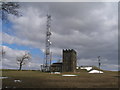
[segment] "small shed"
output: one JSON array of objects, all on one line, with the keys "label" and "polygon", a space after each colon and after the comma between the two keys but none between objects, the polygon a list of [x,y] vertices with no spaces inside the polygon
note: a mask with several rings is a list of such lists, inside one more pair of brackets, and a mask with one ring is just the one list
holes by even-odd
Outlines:
[{"label": "small shed", "polygon": [[51,70],[51,72],[62,72],[62,67],[63,63],[61,62],[57,63],[53,63],[50,68]]}]

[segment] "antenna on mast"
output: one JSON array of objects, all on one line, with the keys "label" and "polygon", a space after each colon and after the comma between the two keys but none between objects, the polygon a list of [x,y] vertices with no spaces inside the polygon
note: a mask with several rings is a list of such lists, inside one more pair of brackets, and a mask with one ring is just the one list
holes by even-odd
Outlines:
[{"label": "antenna on mast", "polygon": [[99,70],[99,74],[100,72],[100,67],[101,63],[100,60],[100,56],[98,56],[98,60]]}]

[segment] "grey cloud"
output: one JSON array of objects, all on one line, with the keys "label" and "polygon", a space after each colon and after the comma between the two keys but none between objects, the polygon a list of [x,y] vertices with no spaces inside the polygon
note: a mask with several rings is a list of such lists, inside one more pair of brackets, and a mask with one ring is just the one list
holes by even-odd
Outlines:
[{"label": "grey cloud", "polygon": [[[118,51],[117,53],[118,47],[118,35],[117,28],[118,24],[117,23],[118,16],[117,7],[118,9],[117,3],[92,3],[86,2],[88,3],[81,2],[83,3],[21,3],[22,6],[20,11],[22,12],[23,16],[18,18],[16,18],[12,16],[9,17],[12,22],[14,23],[13,28],[16,32],[16,36],[20,39],[25,39],[25,41],[23,44],[21,40],[21,42],[15,42],[19,44],[25,45],[24,43],[25,43],[34,47],[39,47],[40,49],[44,49],[45,38],[46,26],[46,14],[49,12],[52,16],[52,22],[51,27],[52,33],[51,42],[52,40],[51,52],[52,50],[54,56],[61,56],[61,50],[66,48],[70,48],[75,49],[78,53],[78,60],[82,61],[81,60],[81,58],[85,58],[84,60],[88,59],[95,58],[100,55],[100,56],[105,58],[108,59],[108,63],[110,64],[112,63],[117,64],[118,58],[117,60],[118,55],[117,57]],[[90,64],[93,60],[89,60],[89,62],[85,61],[87,63],[85,64]],[[6,40],[5,42],[10,42]]]}]

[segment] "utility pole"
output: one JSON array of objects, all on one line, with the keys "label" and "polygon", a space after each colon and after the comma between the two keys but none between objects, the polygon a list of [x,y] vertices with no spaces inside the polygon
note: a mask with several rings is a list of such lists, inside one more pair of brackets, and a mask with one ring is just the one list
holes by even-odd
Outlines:
[{"label": "utility pole", "polygon": [[50,54],[50,71],[51,73],[51,69],[52,57],[52,51]]},{"label": "utility pole", "polygon": [[51,66],[52,58],[52,51],[50,54],[50,64]]},{"label": "utility pole", "polygon": [[98,60],[99,72],[100,74],[100,68],[101,64],[100,60],[100,56],[98,56]]}]

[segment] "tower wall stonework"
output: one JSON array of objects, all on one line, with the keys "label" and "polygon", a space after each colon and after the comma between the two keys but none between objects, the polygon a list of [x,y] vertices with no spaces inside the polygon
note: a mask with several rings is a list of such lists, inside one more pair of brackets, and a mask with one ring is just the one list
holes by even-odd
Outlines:
[{"label": "tower wall stonework", "polygon": [[63,63],[62,72],[76,72],[76,64],[77,58],[76,57],[77,55],[75,50],[71,49],[65,49],[67,50],[63,50]]}]

